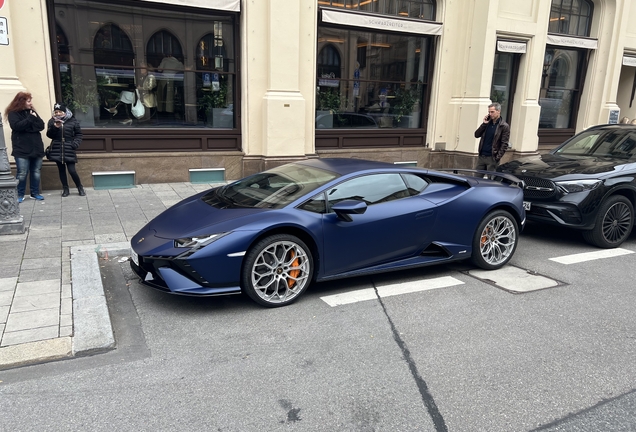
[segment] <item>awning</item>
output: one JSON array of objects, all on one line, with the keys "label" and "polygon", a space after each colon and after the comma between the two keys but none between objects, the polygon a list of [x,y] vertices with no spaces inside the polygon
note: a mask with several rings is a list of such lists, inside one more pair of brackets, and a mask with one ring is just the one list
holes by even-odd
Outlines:
[{"label": "awning", "polygon": [[323,23],[328,23],[359,27],[364,28],[415,34],[437,35],[441,35],[442,31],[442,23],[428,22],[395,18],[382,17],[353,12],[349,12],[325,9],[321,9],[321,19]]},{"label": "awning", "polygon": [[144,1],[167,4],[171,5],[196,7],[208,9],[235,12],[240,12],[240,0],[141,0]]},{"label": "awning", "polygon": [[526,42],[520,42],[501,40],[497,40],[497,51],[501,52],[516,53],[521,54],[526,52]]},{"label": "awning", "polygon": [[636,57],[632,56],[623,56],[623,60],[622,64],[625,66],[627,66],[636,67]]},{"label": "awning", "polygon": [[597,49],[598,45],[598,40],[591,38],[584,38],[568,36],[561,35],[547,34],[547,43],[551,45],[555,45],[559,46],[579,48],[590,49]]}]

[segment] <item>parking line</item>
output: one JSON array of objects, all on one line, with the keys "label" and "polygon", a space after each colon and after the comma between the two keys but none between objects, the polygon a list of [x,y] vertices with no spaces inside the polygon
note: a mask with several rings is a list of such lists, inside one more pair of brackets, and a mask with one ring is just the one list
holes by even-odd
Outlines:
[{"label": "parking line", "polygon": [[608,258],[630,254],[635,253],[632,251],[620,248],[614,249],[607,249],[590,252],[575,254],[552,258],[550,260],[566,265],[599,259]]},{"label": "parking line", "polygon": [[[385,285],[376,287],[379,297],[387,297],[453,286],[464,284],[464,282],[449,276],[444,277]],[[364,301],[371,300],[378,298],[374,288],[367,288],[349,292],[321,297],[320,298],[332,307]]]}]

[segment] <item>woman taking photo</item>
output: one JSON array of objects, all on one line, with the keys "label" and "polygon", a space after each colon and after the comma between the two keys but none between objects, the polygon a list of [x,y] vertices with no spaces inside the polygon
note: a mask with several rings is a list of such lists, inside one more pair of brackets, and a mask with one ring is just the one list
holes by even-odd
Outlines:
[{"label": "woman taking photo", "polygon": [[3,114],[8,121],[12,131],[11,135],[12,149],[11,155],[15,158],[18,184],[17,189],[19,203],[23,202],[26,189],[26,175],[30,173],[30,196],[34,199],[42,201],[44,197],[40,194],[40,174],[44,149],[42,138],[40,133],[44,128],[44,122],[39,116],[33,107],[31,94],[26,92],[18,92]]},{"label": "woman taking photo", "polygon": [[73,115],[71,111],[62,103],[56,103],[53,108],[53,117],[48,121],[47,136],[52,139],[50,151],[47,155],[47,159],[56,162],[58,168],[60,180],[63,187],[62,197],[69,197],[69,187],[66,172],[67,169],[77,188],[80,196],[86,195],[75,167],[77,160],[76,151],[80,146],[83,136],[79,122]]}]

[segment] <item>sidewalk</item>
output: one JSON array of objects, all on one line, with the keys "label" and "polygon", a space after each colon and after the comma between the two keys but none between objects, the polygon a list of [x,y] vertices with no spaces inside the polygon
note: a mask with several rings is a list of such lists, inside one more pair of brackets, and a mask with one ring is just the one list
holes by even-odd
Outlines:
[{"label": "sidewalk", "polygon": [[101,256],[120,256],[122,260],[128,257],[130,238],[146,223],[167,208],[187,197],[210,188],[211,184],[172,183],[168,184],[147,184],[131,189],[96,190],[86,188],[87,197],[80,197],[73,188],[69,197],[62,198],[59,190],[43,191],[44,201],[29,199],[20,204],[20,212],[24,217],[26,232],[21,235],[0,235],[0,369],[80,355],[113,347],[114,341],[97,262]]}]

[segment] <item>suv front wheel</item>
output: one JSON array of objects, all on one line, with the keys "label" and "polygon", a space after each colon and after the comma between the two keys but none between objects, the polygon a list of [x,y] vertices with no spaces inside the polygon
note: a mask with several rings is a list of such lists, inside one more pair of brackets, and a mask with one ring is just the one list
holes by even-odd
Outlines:
[{"label": "suv front wheel", "polygon": [[605,200],[601,205],[597,214],[595,223],[595,227],[591,230],[583,232],[583,237],[588,243],[601,248],[615,248],[620,246],[629,236],[633,227],[634,221],[634,208],[630,200],[623,196],[619,195],[614,195]]}]

